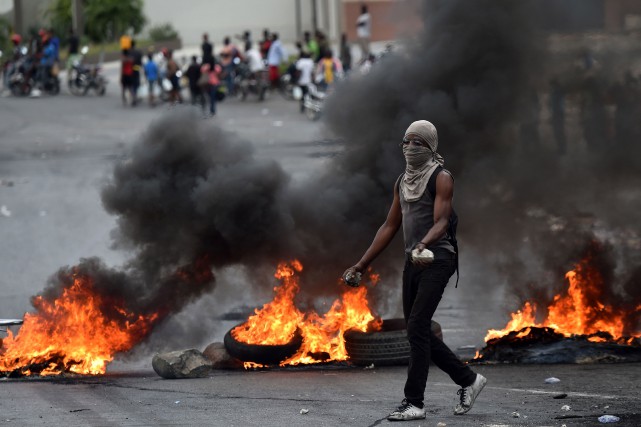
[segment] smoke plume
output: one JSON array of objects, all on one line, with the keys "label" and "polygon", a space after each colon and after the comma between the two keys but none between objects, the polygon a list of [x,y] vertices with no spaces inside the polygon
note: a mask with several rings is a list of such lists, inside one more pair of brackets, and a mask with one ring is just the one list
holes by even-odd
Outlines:
[{"label": "smoke plume", "polygon": [[[114,232],[114,245],[133,254],[122,270],[109,269],[96,260],[84,260],[80,267],[90,270],[103,292],[123,296],[131,310],[142,313],[160,312],[165,316],[179,311],[215,288],[214,270],[238,264],[256,278],[281,259],[299,258],[305,267],[303,290],[309,296],[336,295],[340,273],[358,260],[384,219],[392,198],[393,185],[405,167],[399,145],[406,127],[414,120],[428,119],[439,129],[440,150],[456,180],[455,208],[460,216],[459,234],[463,279],[472,257],[480,257],[493,270],[485,280],[460,284],[469,289],[486,287],[501,277],[517,287],[532,282],[535,292],[546,293],[577,260],[587,241],[597,238],[610,241],[619,265],[609,265],[618,291],[638,299],[639,258],[630,254],[641,231],[639,216],[639,135],[625,126],[636,104],[627,98],[623,80],[615,81],[607,64],[595,69],[577,69],[572,58],[562,72],[547,48],[548,39],[535,18],[536,3],[505,0],[446,0],[422,2],[424,29],[395,53],[388,54],[365,76],[353,75],[337,87],[325,106],[327,125],[344,144],[346,150],[319,173],[302,182],[292,182],[276,162],[256,160],[251,144],[186,114],[172,114],[153,124],[135,147],[128,161],[118,166],[101,196],[106,210],[118,217],[118,227]],[[555,78],[566,96],[565,149],[555,135],[554,117],[546,103],[553,99],[550,81]],[[390,282],[397,279],[402,263],[400,246],[397,241],[374,265]],[[618,131],[614,137],[607,126],[605,89],[615,85],[621,100],[617,108]],[[53,294],[60,281],[53,281],[48,291]],[[265,285],[258,279],[246,287]],[[553,14],[555,1],[546,11]],[[579,108],[578,118],[569,116]],[[569,100],[583,98],[578,105]]]}]

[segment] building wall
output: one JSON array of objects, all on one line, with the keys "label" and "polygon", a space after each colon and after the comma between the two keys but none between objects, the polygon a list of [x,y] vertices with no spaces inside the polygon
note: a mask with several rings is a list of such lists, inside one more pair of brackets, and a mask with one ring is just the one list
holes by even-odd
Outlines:
[{"label": "building wall", "polygon": [[604,13],[605,29],[609,31],[619,31],[627,29],[626,27],[630,25],[633,20],[632,18],[636,17],[637,23],[634,27],[638,27],[638,20],[641,19],[641,0],[604,0]]},{"label": "building wall", "polygon": [[[151,25],[169,22],[176,28],[180,35],[184,45],[191,45],[200,44],[203,32],[209,33],[210,39],[217,46],[221,44],[224,37],[238,35],[247,30],[251,30],[254,40],[260,40],[264,28],[278,32],[282,40],[296,40],[296,0],[243,0],[239,1],[219,0],[191,0],[183,2],[177,2],[173,0],[147,0],[144,7],[144,11]],[[303,0],[301,4],[307,2]]]},{"label": "building wall", "polygon": [[353,0],[343,0],[342,25],[342,29],[347,35],[349,40],[356,40],[356,21],[361,12],[361,5],[366,4],[371,17],[372,27],[372,41],[382,41],[393,40],[400,36],[412,34],[421,29],[422,23],[421,15],[422,11],[421,0],[371,0],[367,1]]}]

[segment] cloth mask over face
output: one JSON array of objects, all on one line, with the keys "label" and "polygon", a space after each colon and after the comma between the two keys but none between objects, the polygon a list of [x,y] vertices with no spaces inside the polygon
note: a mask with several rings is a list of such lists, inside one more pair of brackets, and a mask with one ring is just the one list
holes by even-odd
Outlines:
[{"label": "cloth mask over face", "polygon": [[403,146],[403,152],[406,162],[406,169],[400,185],[403,196],[406,201],[412,202],[420,199],[424,193],[431,175],[438,166],[444,164],[444,159],[436,152],[438,145],[438,137],[436,129],[433,124],[424,120],[412,122],[405,134],[405,138],[409,134],[414,134],[419,136],[427,142],[428,146],[412,146],[405,144]]}]

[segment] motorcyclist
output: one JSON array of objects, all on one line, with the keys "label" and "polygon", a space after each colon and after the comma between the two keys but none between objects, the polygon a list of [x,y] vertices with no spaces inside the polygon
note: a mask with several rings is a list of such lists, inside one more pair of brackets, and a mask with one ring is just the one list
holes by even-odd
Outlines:
[{"label": "motorcyclist", "polygon": [[19,34],[15,33],[11,35],[12,51],[11,55],[8,59],[6,63],[4,68],[3,81],[3,88],[9,88],[9,80],[11,76],[17,69],[19,63],[23,55],[21,43],[22,42],[22,38]]},{"label": "motorcyclist", "polygon": [[[54,45],[49,38],[48,38],[43,41],[44,45],[38,68],[36,75],[36,80],[40,91],[44,89],[45,87],[46,80],[50,77],[52,68],[55,61],[56,56],[56,49]],[[39,92],[34,90],[32,94],[34,96],[39,96]]]}]

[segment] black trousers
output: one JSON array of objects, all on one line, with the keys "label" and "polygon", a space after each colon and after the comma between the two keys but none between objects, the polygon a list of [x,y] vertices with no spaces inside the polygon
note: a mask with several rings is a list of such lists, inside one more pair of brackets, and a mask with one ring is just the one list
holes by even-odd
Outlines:
[{"label": "black trousers", "polygon": [[457,268],[453,255],[451,259],[437,259],[427,267],[416,266],[407,259],[403,275],[403,307],[410,347],[410,359],[407,379],[404,390],[405,398],[411,403],[419,407],[423,407],[423,403],[430,362],[431,360],[441,369],[448,374],[455,383],[462,387],[467,387],[475,381],[476,374],[455,355],[431,330],[431,320],[440,301],[449,279]]}]

